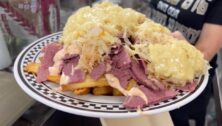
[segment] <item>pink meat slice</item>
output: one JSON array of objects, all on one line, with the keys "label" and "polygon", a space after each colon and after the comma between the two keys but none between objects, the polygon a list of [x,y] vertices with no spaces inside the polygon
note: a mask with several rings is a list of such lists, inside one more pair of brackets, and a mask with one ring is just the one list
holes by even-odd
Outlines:
[{"label": "pink meat slice", "polygon": [[132,77],[130,73],[131,72],[129,68],[127,69],[120,69],[113,67],[110,72],[112,74],[116,77],[117,77],[119,81],[121,86],[124,88],[126,88],[128,83],[128,82]]},{"label": "pink meat slice", "polygon": [[84,71],[80,69],[74,69],[74,67],[78,64],[79,58],[79,56],[75,56],[77,57],[74,57],[71,59],[65,61],[62,72],[63,73],[70,78],[68,84],[70,83],[74,83],[81,82],[85,80],[85,76],[86,76]]},{"label": "pink meat slice", "polygon": [[70,76],[70,82],[68,83],[74,83],[81,82],[85,80],[86,75],[84,71],[80,69],[76,69],[74,72],[74,74]]},{"label": "pink meat slice", "polygon": [[64,62],[62,71],[65,75],[69,76],[67,75],[71,74],[72,70],[72,68],[76,66],[77,65],[79,60],[79,56],[77,57],[75,57],[71,59],[67,60]]},{"label": "pink meat slice", "polygon": [[138,82],[154,90],[158,90],[159,88],[150,80],[148,80],[148,79],[143,68],[136,60],[132,60],[131,65],[131,73],[133,78]]},{"label": "pink meat slice", "polygon": [[157,103],[158,103],[165,100],[172,98],[176,96],[176,91],[172,90],[161,90],[155,91],[146,87],[142,85],[139,88],[146,96],[148,99],[148,104],[146,104],[142,98],[137,96],[128,96],[124,102],[124,104],[123,102],[124,107],[129,108],[135,108],[147,106]]},{"label": "pink meat slice", "polygon": [[147,68],[147,64],[143,59],[139,59],[138,61],[141,66],[143,69],[146,75],[147,74],[148,74]]},{"label": "pink meat slice", "polygon": [[57,43],[51,43],[53,44],[48,44],[43,50],[44,54],[43,58],[41,62],[41,65],[37,73],[37,77],[36,79],[38,83],[42,82],[47,80],[47,77],[49,74],[48,68],[54,64],[53,58],[57,52],[61,49],[62,49],[63,46],[61,44]]},{"label": "pink meat slice", "polygon": [[121,46],[120,48],[119,45],[117,49],[116,49],[114,54],[112,58],[111,56],[112,63],[112,67],[110,71],[108,72],[114,75],[116,77],[117,77],[120,82],[120,85],[124,88],[126,88],[128,83],[128,82],[132,77],[130,73],[130,70],[131,58],[125,48]]},{"label": "pink meat slice", "polygon": [[90,74],[91,77],[95,80],[99,79],[106,71],[106,64],[103,62],[101,62],[101,63],[94,67],[94,68]]},{"label": "pink meat slice", "polygon": [[123,106],[128,109],[133,109],[142,108],[146,106],[146,104],[145,102],[141,97],[137,96],[128,96],[127,98],[126,96],[125,102],[124,100]]},{"label": "pink meat slice", "polygon": [[176,91],[170,89],[164,90],[155,91],[150,89],[143,86],[140,86],[140,88],[148,98],[149,102],[148,105],[154,104],[159,102],[162,101],[169,99],[175,96],[176,96],[177,92],[176,94]]},{"label": "pink meat slice", "polygon": [[122,47],[118,54],[114,55],[112,59],[112,61],[113,63],[111,64],[117,68],[128,68],[130,66],[131,60],[131,59],[126,49]]}]

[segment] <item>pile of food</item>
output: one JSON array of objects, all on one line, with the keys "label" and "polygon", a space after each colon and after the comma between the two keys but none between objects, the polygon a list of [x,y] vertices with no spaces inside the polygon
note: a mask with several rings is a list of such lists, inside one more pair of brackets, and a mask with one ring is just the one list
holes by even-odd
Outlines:
[{"label": "pile of food", "polygon": [[207,71],[208,64],[204,59],[202,53],[184,40],[179,40],[173,37],[168,29],[152,21],[142,14],[129,8],[122,8],[109,2],[103,2],[92,7],[85,7],[80,9],[69,18],[65,26],[61,37],[59,41],[48,45],[42,50],[43,57],[40,58],[41,63],[32,63],[27,65],[24,70],[37,74],[37,82],[51,81],[59,84],[61,91],[71,91],[78,95],[91,93],[95,95],[112,95],[116,96],[121,95],[127,96],[123,104],[127,108],[141,108],[176,96],[178,90],[188,91],[190,92],[194,91],[197,85],[193,79],[202,75]]}]

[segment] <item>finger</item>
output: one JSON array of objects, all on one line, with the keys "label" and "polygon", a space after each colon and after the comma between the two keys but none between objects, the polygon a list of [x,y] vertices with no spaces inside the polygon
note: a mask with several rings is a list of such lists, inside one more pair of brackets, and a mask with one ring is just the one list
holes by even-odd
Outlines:
[{"label": "finger", "polygon": [[173,37],[178,39],[181,40],[186,40],[186,39],[181,32],[177,31],[173,32],[172,35]]}]

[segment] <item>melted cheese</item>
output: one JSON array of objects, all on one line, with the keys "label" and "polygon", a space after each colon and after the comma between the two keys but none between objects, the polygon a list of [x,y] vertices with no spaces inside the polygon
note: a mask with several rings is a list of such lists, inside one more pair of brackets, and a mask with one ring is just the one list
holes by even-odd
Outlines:
[{"label": "melted cheese", "polygon": [[137,32],[135,33],[135,37],[137,37],[140,41],[140,43],[164,43],[169,42],[169,41],[172,36],[171,37],[171,32],[165,27],[164,27],[159,24],[152,21],[148,19],[146,21],[139,26]]},{"label": "melted cheese", "polygon": [[79,39],[91,36],[95,36],[99,38],[101,40],[106,43],[115,43],[116,40],[118,35],[123,33],[126,28],[129,33],[134,33],[139,25],[145,21],[145,15],[144,15],[133,10],[128,8],[124,9],[118,6],[108,2],[104,2],[91,7],[86,7],[79,9],[76,13],[69,17],[69,18],[65,26],[61,40],[63,43],[68,44],[72,42],[74,40],[79,40]]},{"label": "melted cheese", "polygon": [[150,74],[154,75],[156,78],[161,79],[165,79],[175,83],[176,84],[180,84],[180,86],[182,86],[188,81],[189,81],[193,80],[195,76],[199,76],[200,74],[204,73],[207,68],[207,66],[202,53],[193,46],[188,43],[185,41],[180,41],[178,40],[176,41],[173,40],[169,42],[164,44],[154,44],[135,46],[136,49],[135,49],[134,53],[138,54],[145,59],[150,62],[147,67]]}]

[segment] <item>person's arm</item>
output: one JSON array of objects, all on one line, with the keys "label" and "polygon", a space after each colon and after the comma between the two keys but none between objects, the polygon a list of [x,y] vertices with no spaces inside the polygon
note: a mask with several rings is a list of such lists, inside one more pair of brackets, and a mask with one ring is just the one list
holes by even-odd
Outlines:
[{"label": "person's arm", "polygon": [[196,46],[196,48],[200,50],[204,55],[205,59],[209,61],[213,58],[222,46],[222,25],[211,24],[209,23],[205,23],[201,32],[200,38],[198,40],[195,46]]}]

